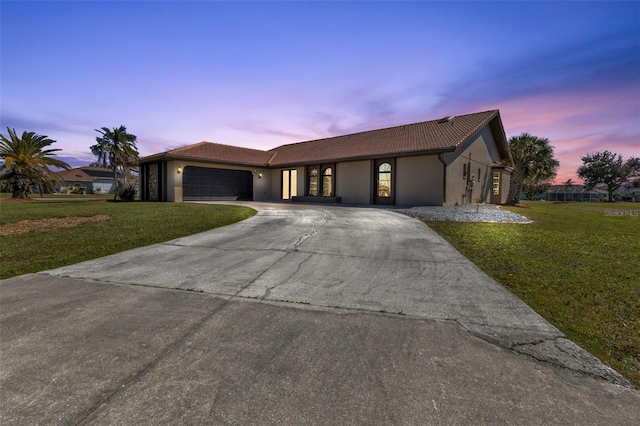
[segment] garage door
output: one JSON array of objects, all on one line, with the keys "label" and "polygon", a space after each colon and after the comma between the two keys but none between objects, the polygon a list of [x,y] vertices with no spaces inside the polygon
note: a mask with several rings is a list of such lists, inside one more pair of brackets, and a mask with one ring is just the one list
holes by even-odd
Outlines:
[{"label": "garage door", "polygon": [[188,166],[184,168],[183,181],[183,200],[188,201],[211,200],[252,200],[253,196],[253,177],[250,171],[231,170],[223,169]]}]

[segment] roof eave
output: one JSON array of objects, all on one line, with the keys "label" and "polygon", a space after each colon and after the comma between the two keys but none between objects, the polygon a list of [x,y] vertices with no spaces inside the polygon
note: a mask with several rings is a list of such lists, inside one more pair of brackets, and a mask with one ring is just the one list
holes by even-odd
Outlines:
[{"label": "roof eave", "polygon": [[270,164],[270,168],[277,168],[312,165],[322,163],[330,163],[347,162],[386,158],[392,157],[396,158],[420,155],[436,155],[441,153],[452,152],[456,150],[456,146],[451,147],[423,150],[417,150],[375,154],[363,156],[342,157],[318,159],[296,162]]},{"label": "roof eave", "polygon": [[494,135],[494,140],[497,139],[496,144],[501,155],[505,159],[510,163],[506,166],[513,166],[514,163],[513,160],[504,128],[499,111],[497,109],[491,118],[488,123]]},{"label": "roof eave", "polygon": [[244,166],[259,167],[268,167],[266,163],[245,162],[217,159],[212,159],[200,157],[184,156],[169,154],[166,152],[163,153],[149,156],[140,159],[137,164],[141,165],[146,163],[164,160],[166,161],[173,160],[192,161],[196,162],[213,163]]}]

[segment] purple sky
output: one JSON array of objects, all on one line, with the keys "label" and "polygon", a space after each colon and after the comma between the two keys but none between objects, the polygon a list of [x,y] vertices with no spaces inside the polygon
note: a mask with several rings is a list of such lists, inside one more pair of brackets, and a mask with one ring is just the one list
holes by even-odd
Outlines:
[{"label": "purple sky", "polygon": [[525,132],[549,139],[561,164],[557,181],[573,178],[584,154],[608,149],[624,156],[640,156],[640,2],[186,2],[131,1],[127,2],[16,2],[3,0],[0,4],[1,24],[0,126],[4,135],[7,127],[44,134],[57,141],[63,159],[74,165],[85,165],[95,160],[88,148],[95,143],[96,128],[124,125],[138,137],[138,148],[143,156],[204,140],[265,150],[283,144],[491,109],[500,109],[508,138]]}]

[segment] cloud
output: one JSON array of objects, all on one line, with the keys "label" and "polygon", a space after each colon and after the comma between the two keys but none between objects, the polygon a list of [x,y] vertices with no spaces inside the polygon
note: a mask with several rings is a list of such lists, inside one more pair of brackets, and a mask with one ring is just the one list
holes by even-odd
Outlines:
[{"label": "cloud", "polygon": [[54,158],[65,162],[71,166],[71,168],[79,167],[82,166],[86,166],[95,161],[95,158],[87,159],[80,158],[76,157],[62,156],[54,156]]},{"label": "cloud", "polygon": [[271,136],[275,136],[279,139],[286,139],[290,142],[304,141],[307,137],[306,135],[300,134],[270,128],[261,122],[253,120],[251,121],[245,120],[245,121],[227,125],[229,128],[243,132],[246,132],[254,134]]},{"label": "cloud", "polygon": [[[56,133],[74,133],[80,135],[84,135],[92,133],[93,129],[87,123],[81,122],[67,118],[61,119],[55,122],[9,113],[0,113],[0,126],[3,130],[9,127],[20,133],[24,131],[31,131],[49,136]],[[60,124],[63,123],[75,123],[76,124]]]},{"label": "cloud", "polygon": [[581,90],[604,90],[617,87],[629,87],[637,94],[640,90],[640,62],[637,35],[627,32],[619,33],[583,41],[538,54],[528,54],[522,58],[500,62],[487,61],[461,80],[453,81],[439,94],[441,100],[439,106],[455,107],[461,105],[474,105],[478,103],[494,103],[547,93],[575,92]]},{"label": "cloud", "polygon": [[323,138],[383,128],[432,119],[427,113],[429,102],[414,85],[396,87],[355,86],[342,90],[338,94],[333,96],[330,102],[322,108],[316,108],[314,112],[303,115],[301,122],[301,126],[306,129],[312,129],[318,138]]}]

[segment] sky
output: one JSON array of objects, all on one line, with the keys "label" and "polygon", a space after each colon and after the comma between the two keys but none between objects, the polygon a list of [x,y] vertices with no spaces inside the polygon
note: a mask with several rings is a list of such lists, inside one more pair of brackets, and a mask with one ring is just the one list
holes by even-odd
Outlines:
[{"label": "sky", "polygon": [[96,161],[90,151],[100,128],[124,126],[137,137],[139,153],[144,156],[203,141],[267,150],[279,145],[499,108],[507,138],[526,132],[549,140],[560,163],[556,182],[579,181],[576,172],[585,153],[609,150],[627,157],[640,155],[640,1],[500,2],[478,1],[348,2],[78,1],[4,1],[0,2],[0,132],[7,137],[6,128],[39,133],[56,141],[59,157],[75,167]]}]

